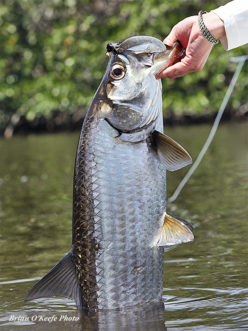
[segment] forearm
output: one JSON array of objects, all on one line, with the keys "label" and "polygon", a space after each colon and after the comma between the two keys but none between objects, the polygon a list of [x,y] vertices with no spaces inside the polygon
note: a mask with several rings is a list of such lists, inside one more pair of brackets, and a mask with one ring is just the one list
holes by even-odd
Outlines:
[{"label": "forearm", "polygon": [[225,37],[226,33],[225,31],[224,24],[223,20],[216,14],[212,12],[208,12],[210,13],[204,13],[202,17],[205,24],[212,36],[217,40],[219,40]]},{"label": "forearm", "polygon": [[248,43],[248,0],[234,0],[212,11],[211,13],[214,13],[219,16],[222,21],[223,19],[225,31],[225,35],[219,38],[223,46],[227,50],[229,50],[242,45]]}]

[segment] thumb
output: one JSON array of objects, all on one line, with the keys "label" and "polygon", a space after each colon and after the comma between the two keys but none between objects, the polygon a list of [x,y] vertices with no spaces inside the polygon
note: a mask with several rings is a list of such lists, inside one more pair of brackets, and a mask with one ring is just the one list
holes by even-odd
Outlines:
[{"label": "thumb", "polygon": [[176,30],[174,27],[169,34],[164,40],[163,42],[165,45],[172,46],[177,39],[176,34]]}]

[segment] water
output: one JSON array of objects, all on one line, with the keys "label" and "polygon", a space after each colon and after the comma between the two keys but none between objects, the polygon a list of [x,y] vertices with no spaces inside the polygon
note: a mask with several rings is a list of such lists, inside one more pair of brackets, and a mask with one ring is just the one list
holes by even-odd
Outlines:
[{"label": "water", "polygon": [[[100,316],[96,324],[109,325],[108,330],[166,330],[178,329],[183,330],[213,330],[248,329],[248,286],[247,267],[248,245],[247,237],[248,193],[248,123],[221,125],[215,139],[203,161],[176,201],[169,206],[169,213],[192,220],[195,230],[195,241],[181,246],[165,254],[164,299],[164,310],[132,311],[125,316]],[[0,140],[0,212],[1,230],[0,293],[1,301],[0,318],[1,330],[87,330],[92,322],[80,316],[71,300],[62,298],[39,299],[34,302],[24,302],[23,299],[31,285],[61,259],[71,246],[72,177],[78,134],[56,134],[39,136],[15,137],[10,140]],[[210,129],[208,125],[200,126],[167,128],[166,133],[182,144],[195,159]],[[168,174],[168,188],[171,195],[187,169]]]}]

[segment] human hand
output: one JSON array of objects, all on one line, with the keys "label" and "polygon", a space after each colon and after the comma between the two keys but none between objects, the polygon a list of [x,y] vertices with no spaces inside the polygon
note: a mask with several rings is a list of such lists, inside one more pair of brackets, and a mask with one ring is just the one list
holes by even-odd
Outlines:
[{"label": "human hand", "polygon": [[[204,66],[213,47],[213,43],[210,42],[203,36],[198,23],[198,16],[191,16],[181,21],[175,25],[168,36],[164,39],[164,43],[169,46],[172,46],[175,41],[179,40],[183,47],[186,49],[185,56],[181,61],[161,71],[157,76],[157,78],[161,78],[165,77],[172,78],[176,78],[184,75],[188,73],[202,70]],[[225,35],[224,22],[215,14],[211,12],[203,15],[203,19],[205,24],[210,32],[214,38],[218,40]]]}]

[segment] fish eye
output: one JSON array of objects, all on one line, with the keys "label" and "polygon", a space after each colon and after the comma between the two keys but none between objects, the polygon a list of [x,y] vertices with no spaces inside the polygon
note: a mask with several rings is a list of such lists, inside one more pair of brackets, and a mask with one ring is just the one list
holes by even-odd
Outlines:
[{"label": "fish eye", "polygon": [[119,64],[115,64],[111,69],[110,76],[114,79],[118,80],[123,78],[125,75],[125,70],[123,66]]}]

